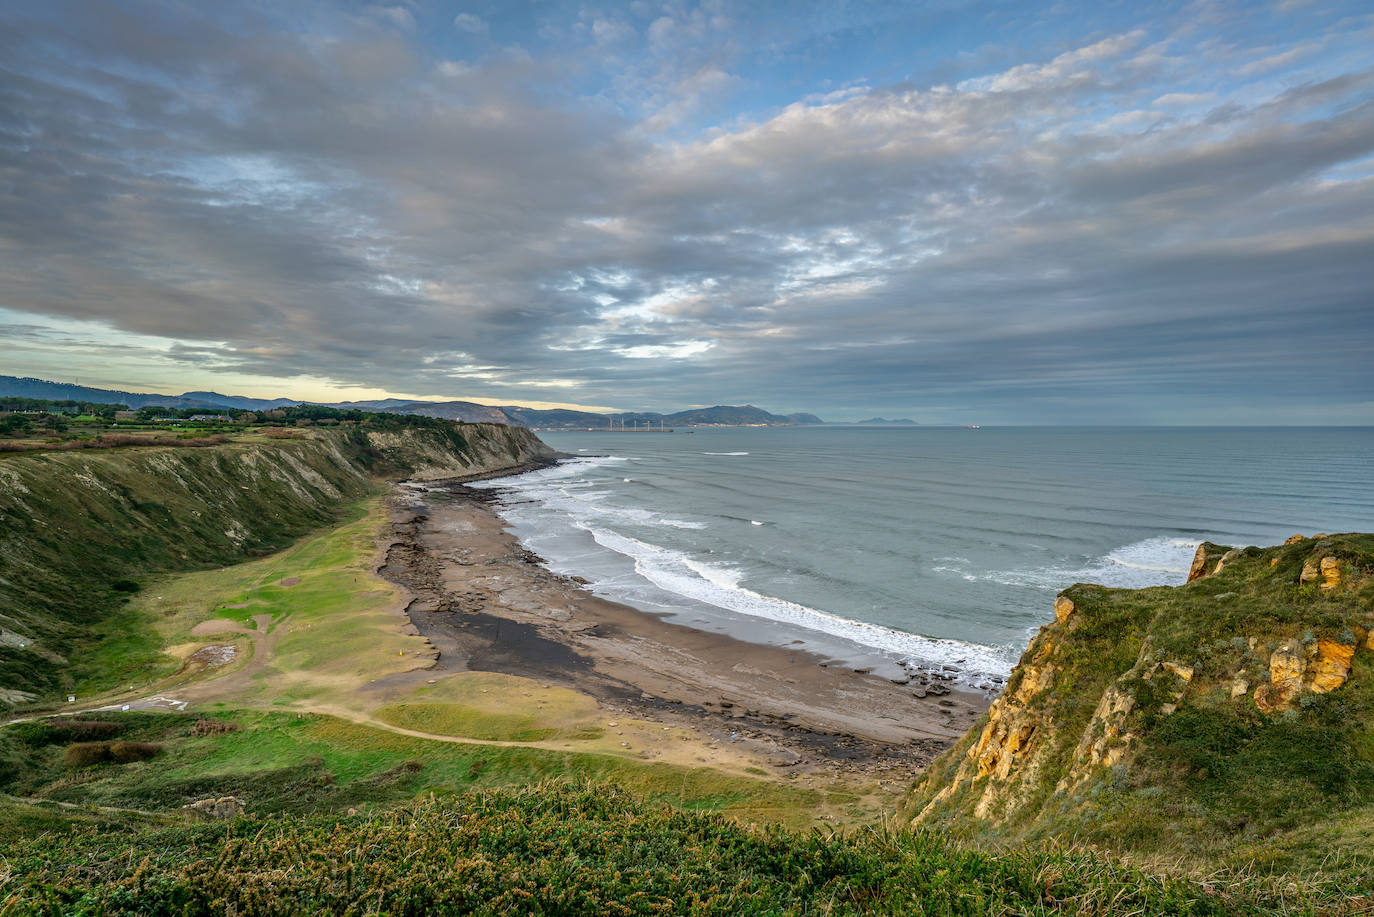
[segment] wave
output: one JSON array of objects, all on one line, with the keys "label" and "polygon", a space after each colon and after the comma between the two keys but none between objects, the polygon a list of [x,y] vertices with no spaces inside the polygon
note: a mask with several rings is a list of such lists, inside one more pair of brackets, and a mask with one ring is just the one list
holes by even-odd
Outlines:
[{"label": "wave", "polygon": [[921,636],[877,625],[848,619],[740,586],[743,575],[738,569],[697,560],[682,552],[577,521],[576,526],[587,532],[596,543],[633,561],[636,574],[666,592],[732,612],[800,627],[894,654],[913,667],[956,668],[962,681],[977,687],[988,687],[1005,678],[1015,662],[1009,649]]},{"label": "wave", "polygon": [[746,456],[750,454],[748,451],[735,451],[733,452],[703,452],[702,455],[723,456]]},{"label": "wave", "polygon": [[[666,517],[647,508],[619,506],[609,501],[617,492],[606,487],[611,480],[592,480],[582,476],[598,469],[630,460],[619,456],[597,456],[564,461],[555,466],[507,478],[476,482],[472,486],[513,492],[573,519],[603,519],[683,529],[704,529],[707,523]],[[622,478],[619,483],[639,483],[636,479]]]},{"label": "wave", "polygon": [[959,576],[969,582],[986,581],[1010,586],[1060,590],[1076,582],[1090,582],[1117,588],[1140,588],[1165,585],[1181,585],[1184,581],[1199,541],[1175,536],[1157,536],[1122,546],[1081,564],[1065,564],[1007,570],[977,571],[965,557],[940,557],[931,571]]}]

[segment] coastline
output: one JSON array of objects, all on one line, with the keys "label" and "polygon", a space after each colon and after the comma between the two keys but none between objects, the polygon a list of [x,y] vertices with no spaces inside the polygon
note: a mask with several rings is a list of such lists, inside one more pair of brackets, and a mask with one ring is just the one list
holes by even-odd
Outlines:
[{"label": "coastline", "polygon": [[389,500],[390,537],[380,574],[412,592],[406,613],[414,628],[439,651],[433,675],[466,670],[504,672],[579,691],[594,698],[608,713],[703,731],[711,741],[747,749],[787,775],[822,775],[836,767],[906,782],[967,730],[988,707],[990,698],[934,677],[904,683],[839,666],[803,650],[754,643],[673,623],[660,616],[593,595],[578,578],[555,575],[521,545],[492,507],[496,494],[465,486],[466,478],[397,487]]}]

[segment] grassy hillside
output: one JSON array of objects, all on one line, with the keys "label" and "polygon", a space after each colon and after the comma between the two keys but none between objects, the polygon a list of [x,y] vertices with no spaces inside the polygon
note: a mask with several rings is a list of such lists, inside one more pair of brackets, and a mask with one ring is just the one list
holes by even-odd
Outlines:
[{"label": "grassy hillside", "polygon": [[1205,863],[1299,870],[1335,867],[1374,883],[1374,697],[1374,536],[1351,534],[1296,539],[1281,547],[1234,550],[1207,544],[1200,549],[1195,580],[1182,587],[1126,590],[1079,584],[1066,591],[1056,604],[1057,620],[1035,637],[1002,695],[983,721],[929,770],[907,807],[916,820],[980,840],[1073,839],[1143,856],[1175,857],[1183,850]]},{"label": "grassy hillside", "polygon": [[1328,896],[1332,909],[1319,909],[1322,896],[1256,884],[1230,886],[1156,877],[1088,855],[1041,852],[994,853],[965,850],[934,833],[871,828],[849,835],[748,828],[718,816],[686,812],[637,801],[615,786],[563,783],[424,801],[383,813],[169,826],[127,815],[86,813],[76,824],[34,807],[14,814],[30,827],[5,847],[11,880],[1,887],[7,914],[397,914],[502,914],[885,915],[1069,914],[1214,915],[1343,913],[1338,894]]},{"label": "grassy hillside", "polygon": [[[82,649],[113,636],[137,642],[136,625],[119,612],[144,579],[152,573],[215,567],[270,553],[311,530],[338,520],[347,507],[373,488],[376,474],[436,477],[490,470],[548,456],[548,450],[528,431],[499,426],[461,425],[431,420],[429,427],[369,430],[362,428],[298,431],[277,438],[249,435],[206,448],[109,448],[0,454],[0,707],[65,692],[92,675]],[[130,653],[156,652],[153,646],[130,646]]]}]

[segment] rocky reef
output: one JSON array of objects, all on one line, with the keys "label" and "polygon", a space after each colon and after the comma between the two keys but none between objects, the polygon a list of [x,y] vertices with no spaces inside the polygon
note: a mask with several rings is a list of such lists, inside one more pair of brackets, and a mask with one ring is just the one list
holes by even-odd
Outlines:
[{"label": "rocky reef", "polygon": [[1206,543],[1199,547],[1186,586],[1132,590],[1077,584],[1056,598],[1055,620],[1038,632],[988,715],[925,774],[905,811],[918,824],[938,824],[974,836],[1009,838],[1056,836],[1149,848],[1184,836],[1204,844],[1228,832],[1257,843],[1354,813],[1374,813],[1374,546],[1374,535],[1295,536],[1279,547],[1238,549]]}]

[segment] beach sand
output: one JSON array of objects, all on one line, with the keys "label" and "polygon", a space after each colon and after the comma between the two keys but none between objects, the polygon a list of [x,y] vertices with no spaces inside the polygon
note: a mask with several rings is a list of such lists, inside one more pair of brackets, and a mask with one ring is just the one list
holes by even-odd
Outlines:
[{"label": "beach sand", "polygon": [[707,747],[728,745],[789,775],[863,774],[894,783],[907,781],[962,734],[987,707],[991,699],[934,678],[901,684],[836,665],[803,651],[746,642],[725,635],[692,629],[592,594],[577,579],[555,575],[517,541],[490,505],[495,495],[454,482],[427,482],[425,489],[398,487],[390,502],[390,533],[381,574],[415,595],[406,610],[412,624],[439,652],[429,678],[465,671],[501,672],[589,694],[609,713],[692,730],[706,737]]}]

